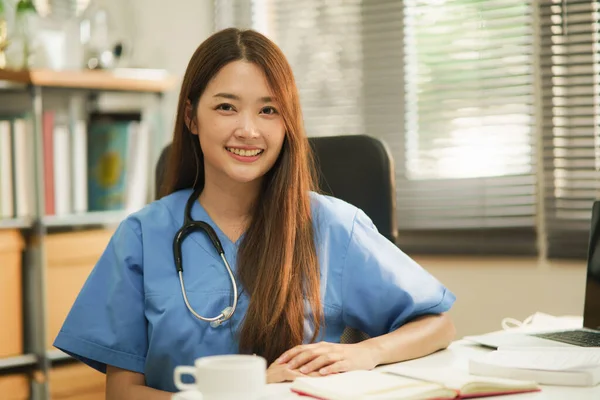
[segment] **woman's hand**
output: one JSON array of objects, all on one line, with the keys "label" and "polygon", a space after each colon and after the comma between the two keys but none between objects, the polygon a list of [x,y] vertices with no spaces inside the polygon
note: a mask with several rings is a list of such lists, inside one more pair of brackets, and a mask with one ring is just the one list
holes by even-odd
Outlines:
[{"label": "woman's hand", "polygon": [[279,359],[275,361],[274,365],[286,365],[291,370],[298,370],[300,374],[320,375],[324,375],[355,370],[369,370],[374,368],[378,363],[377,357],[373,347],[365,342],[354,344],[343,344],[323,342],[312,344],[297,346],[285,352]]},{"label": "woman's hand", "polygon": [[289,365],[285,364],[281,364],[274,362],[269,367],[266,372],[267,372],[267,383],[277,383],[289,381],[293,381],[295,378],[305,376],[297,370],[290,369]]}]

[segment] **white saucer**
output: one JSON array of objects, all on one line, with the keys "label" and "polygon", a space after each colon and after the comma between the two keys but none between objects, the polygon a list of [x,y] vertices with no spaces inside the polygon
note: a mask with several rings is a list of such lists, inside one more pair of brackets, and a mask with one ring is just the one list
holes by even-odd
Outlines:
[{"label": "white saucer", "polygon": [[172,395],[171,400],[203,400],[203,397],[202,393],[196,390],[189,390],[187,391],[183,391],[175,393]]}]

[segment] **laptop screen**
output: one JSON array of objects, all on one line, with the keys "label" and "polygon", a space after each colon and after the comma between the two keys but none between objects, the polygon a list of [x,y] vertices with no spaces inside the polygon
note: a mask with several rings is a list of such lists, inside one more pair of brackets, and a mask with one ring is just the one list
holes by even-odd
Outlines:
[{"label": "laptop screen", "polygon": [[584,326],[587,328],[600,330],[600,201],[596,201],[593,206],[588,257],[588,262],[586,286],[586,292],[584,312]]}]

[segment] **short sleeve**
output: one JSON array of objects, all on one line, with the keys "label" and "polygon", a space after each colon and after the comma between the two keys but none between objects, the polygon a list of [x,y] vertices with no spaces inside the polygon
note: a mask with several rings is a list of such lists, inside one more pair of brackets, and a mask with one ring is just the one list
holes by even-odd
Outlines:
[{"label": "short sleeve", "polygon": [[142,260],[142,246],[139,232],[134,232],[140,227],[126,219],[116,230],[105,250],[86,281],[68,315],[53,345],[101,372],[106,372],[106,364],[136,372],[143,373],[148,344],[147,335],[147,323],[145,317]]},{"label": "short sleeve", "polygon": [[385,237],[380,234],[365,213],[360,210],[356,214],[345,258],[342,279],[342,302],[344,321],[346,325],[364,332],[373,337],[391,332],[412,319],[425,314],[438,314],[449,310],[455,300],[455,296],[436,279]]}]

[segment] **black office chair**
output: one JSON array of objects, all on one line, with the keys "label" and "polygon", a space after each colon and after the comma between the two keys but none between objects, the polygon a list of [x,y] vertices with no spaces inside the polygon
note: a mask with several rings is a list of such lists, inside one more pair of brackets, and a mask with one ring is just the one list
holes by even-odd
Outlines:
[{"label": "black office chair", "polygon": [[350,135],[346,136],[312,137],[308,139],[313,151],[318,172],[319,185],[322,192],[333,196],[348,202],[363,210],[372,220],[379,232],[389,240],[396,244],[397,234],[397,227],[395,209],[395,185],[393,160],[384,142],[376,138],[364,135]]},{"label": "black office chair", "polygon": [[[386,146],[381,140],[365,135],[348,135],[346,136],[310,137],[309,142],[315,158],[319,187],[324,194],[328,194],[348,202],[361,209],[370,217],[380,233],[395,244],[397,237],[395,207],[395,188],[393,160]],[[170,145],[162,151],[156,167],[156,198],[163,178]],[[366,334],[348,327],[342,336],[342,343],[355,343],[368,338]]]}]

